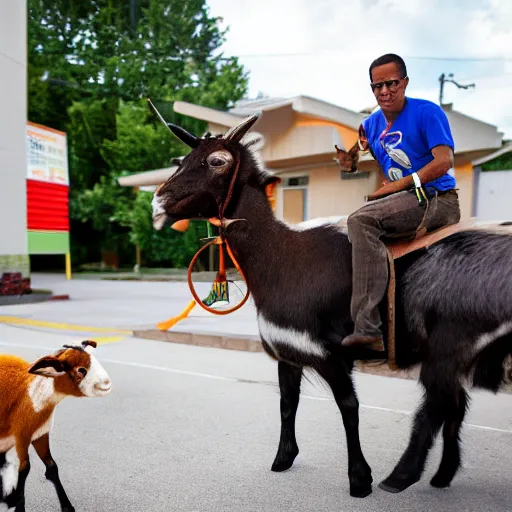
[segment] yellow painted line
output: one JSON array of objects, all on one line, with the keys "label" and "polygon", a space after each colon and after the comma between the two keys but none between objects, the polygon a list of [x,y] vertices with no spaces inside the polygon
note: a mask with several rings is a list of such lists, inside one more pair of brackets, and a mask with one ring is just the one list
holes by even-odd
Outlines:
[{"label": "yellow painted line", "polygon": [[95,341],[99,344],[106,344],[119,342],[123,340],[125,336],[108,336],[104,337],[94,337],[89,340],[94,341]]},{"label": "yellow painted line", "polygon": [[77,331],[98,332],[126,334],[132,334],[132,331],[113,328],[96,327],[54,322],[43,321],[25,318],[10,316],[0,316],[0,323],[3,323],[13,325],[20,325],[34,327],[40,327],[52,329],[63,330]]}]

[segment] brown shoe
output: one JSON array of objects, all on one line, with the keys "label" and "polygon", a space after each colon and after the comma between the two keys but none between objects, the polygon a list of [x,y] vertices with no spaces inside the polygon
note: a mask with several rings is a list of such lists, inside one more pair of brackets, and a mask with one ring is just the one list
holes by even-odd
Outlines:
[{"label": "brown shoe", "polygon": [[342,344],[343,346],[348,347],[364,346],[370,349],[378,351],[385,351],[382,335],[375,336],[371,336],[355,334],[351,334],[343,339]]}]

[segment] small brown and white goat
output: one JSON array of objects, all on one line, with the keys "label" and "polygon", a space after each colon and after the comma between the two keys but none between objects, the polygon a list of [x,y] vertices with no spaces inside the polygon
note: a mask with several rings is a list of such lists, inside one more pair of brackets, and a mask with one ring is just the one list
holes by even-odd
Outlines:
[{"label": "small brown and white goat", "polygon": [[46,478],[54,483],[62,510],[66,512],[74,511],[60,481],[57,466],[51,455],[49,443],[49,434],[52,427],[54,411],[57,404],[68,396],[81,397],[103,397],[111,391],[111,381],[106,371],[92,353],[97,345],[92,341],[83,341],[81,346],[65,346],[52,355],[42,357],[31,365],[23,359],[9,355],[0,355],[0,503],[6,504],[8,508],[14,507],[17,512],[25,511],[24,494],[25,482],[30,469],[29,448],[31,443],[46,467]]}]

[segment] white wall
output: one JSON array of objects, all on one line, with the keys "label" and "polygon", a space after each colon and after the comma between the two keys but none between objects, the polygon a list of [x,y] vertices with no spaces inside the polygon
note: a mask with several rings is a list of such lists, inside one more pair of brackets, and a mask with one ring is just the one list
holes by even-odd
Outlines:
[{"label": "white wall", "polygon": [[477,185],[476,210],[476,217],[483,220],[512,220],[512,170],[507,171],[496,171],[478,172]]},{"label": "white wall", "polygon": [[27,43],[26,0],[0,0],[0,220],[0,258],[11,255],[23,256],[27,254],[26,191],[26,154],[25,131],[27,112],[26,61]]}]

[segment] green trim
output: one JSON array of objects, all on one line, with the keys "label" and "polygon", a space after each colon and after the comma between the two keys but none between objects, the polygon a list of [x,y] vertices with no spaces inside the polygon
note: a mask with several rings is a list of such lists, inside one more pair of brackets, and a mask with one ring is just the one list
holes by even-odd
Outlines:
[{"label": "green trim", "polygon": [[28,253],[32,255],[37,254],[67,254],[70,250],[70,240],[68,232],[46,232],[28,231]]},{"label": "green trim", "polygon": [[3,273],[14,272],[21,272],[23,277],[30,277],[30,260],[28,254],[23,255],[0,255],[0,278]]}]

